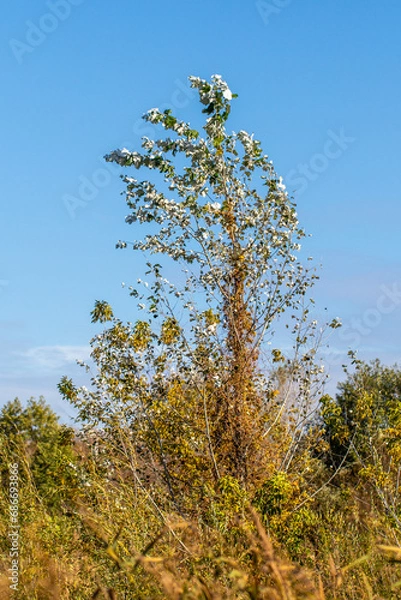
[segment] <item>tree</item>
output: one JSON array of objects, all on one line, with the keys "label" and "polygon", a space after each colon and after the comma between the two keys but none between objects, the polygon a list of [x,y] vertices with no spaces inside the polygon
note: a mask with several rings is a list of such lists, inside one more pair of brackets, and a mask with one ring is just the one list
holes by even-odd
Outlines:
[{"label": "tree", "polygon": [[401,516],[399,506],[401,467],[401,370],[396,366],[387,368],[377,360],[367,363],[353,357],[354,373],[347,372],[347,380],[338,386],[339,392],[334,399],[326,395],[321,399],[325,437],[329,445],[328,460],[337,468],[344,466],[352,473],[359,485],[369,484],[389,515],[390,515],[401,528]]},{"label": "tree", "polygon": [[41,396],[38,400],[30,398],[25,407],[18,398],[5,404],[0,412],[0,441],[1,473],[5,490],[8,483],[8,465],[13,462],[20,462],[21,476],[24,481],[31,480],[39,494],[49,507],[59,506],[61,502],[71,498],[76,492],[79,482],[77,471],[77,457],[73,447],[74,430],[70,427],[60,424],[57,416]]},{"label": "tree", "polygon": [[[207,455],[215,480],[227,475],[235,477],[245,485],[254,477],[266,452],[265,426],[272,389],[261,367],[261,353],[265,352],[267,336],[273,333],[272,324],[286,309],[306,320],[305,295],[315,276],[296,259],[304,232],[299,226],[295,207],[273,165],[257,140],[245,131],[229,134],[225,128],[235,96],[220,76],[216,75],[209,81],[190,76],[191,86],[197,89],[206,119],[203,136],[188,123],[178,119],[168,110],[153,109],[143,116],[145,120],[160,127],[165,133],[158,139],[143,138],[141,151],[116,150],[105,157],[108,162],[151,172],[151,180],[122,175],[126,188],[126,199],[130,212],[125,221],[147,226],[146,236],[131,244],[135,250],[166,257],[182,266],[186,281],[181,288],[164,278],[162,264],[148,261],[150,282],[142,282],[145,292],[131,287],[131,294],[139,299],[138,307],[147,310],[147,317],[132,326],[115,319],[107,303],[98,301],[92,314],[93,321],[112,322],[112,326],[93,340],[93,356],[100,370],[94,380],[96,391],[76,390],[71,381],[64,379],[60,389],[80,410],[81,417],[94,423],[121,420],[122,411],[129,429],[138,433],[146,428],[147,441],[153,436],[153,451],[157,448],[168,481],[183,475],[177,472],[183,451],[198,457]],[[275,348],[272,361],[281,362],[282,354]],[[116,246],[124,248],[130,244],[121,240]],[[180,455],[176,462],[172,458],[176,452]]]}]

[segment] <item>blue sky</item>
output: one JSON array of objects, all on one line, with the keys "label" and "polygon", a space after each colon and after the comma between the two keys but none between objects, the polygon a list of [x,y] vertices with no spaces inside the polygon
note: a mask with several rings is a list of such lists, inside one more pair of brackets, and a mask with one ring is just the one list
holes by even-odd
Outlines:
[{"label": "blue sky", "polygon": [[120,282],[133,283],[143,272],[143,260],[131,252],[114,250],[116,240],[136,238],[135,229],[123,223],[126,212],[117,168],[105,164],[101,156],[117,147],[137,148],[145,129],[140,117],[148,108],[172,106],[179,118],[189,119],[197,112],[197,100],[187,89],[187,75],[209,76],[219,72],[239,96],[232,111],[231,128],[255,132],[297,201],[301,223],[313,236],[307,243],[307,250],[323,268],[314,295],[319,315],[340,316],[345,328],[332,335],[328,364],[334,381],[341,376],[339,366],[349,347],[358,348],[361,359],[380,358],[386,363],[400,362],[401,290],[400,222],[401,46],[399,35],[401,8],[399,1],[337,0],[194,1],[177,0],[169,4],[151,1],[111,2],[83,0],[16,1],[8,5],[0,22],[2,90],[1,98],[1,143],[0,330],[0,402],[43,394],[64,418],[72,409],[61,402],[55,387],[62,374],[82,378],[74,360],[88,355],[88,342],[95,332],[89,316],[95,299],[107,299],[121,318],[136,319],[135,307]]}]

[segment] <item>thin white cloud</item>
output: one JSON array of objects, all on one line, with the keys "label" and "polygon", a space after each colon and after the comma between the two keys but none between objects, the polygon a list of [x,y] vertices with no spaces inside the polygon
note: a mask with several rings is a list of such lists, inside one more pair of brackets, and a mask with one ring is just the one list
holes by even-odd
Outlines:
[{"label": "thin white cloud", "polygon": [[44,396],[46,400],[64,421],[70,421],[75,413],[74,409],[65,401],[61,397],[57,388],[58,383],[63,375],[71,377],[77,385],[89,385],[89,375],[76,364],[76,360],[82,360],[90,364],[90,346],[55,345],[19,348],[14,346],[10,349],[0,347],[0,408],[6,402],[18,397],[23,401],[31,397]]},{"label": "thin white cloud", "polygon": [[69,346],[58,345],[54,346],[42,346],[34,347],[24,351],[13,352],[15,356],[23,360],[25,367],[29,370],[36,369],[40,371],[51,371],[58,370],[78,360],[89,360],[91,350],[90,346]]}]

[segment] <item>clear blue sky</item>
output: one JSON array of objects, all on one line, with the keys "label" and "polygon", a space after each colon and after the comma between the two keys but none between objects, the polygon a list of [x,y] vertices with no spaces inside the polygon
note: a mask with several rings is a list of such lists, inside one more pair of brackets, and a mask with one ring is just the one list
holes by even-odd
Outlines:
[{"label": "clear blue sky", "polygon": [[[130,252],[113,249],[118,238],[136,238],[135,229],[124,224],[126,209],[116,168],[110,173],[100,157],[117,147],[137,148],[142,132],[141,114],[151,107],[171,104],[180,118],[191,118],[198,106],[185,90],[187,76],[220,73],[239,96],[234,106],[231,128],[255,132],[296,198],[302,225],[313,235],[307,249],[323,267],[315,295],[319,313],[342,317],[344,332],[333,335],[331,345],[342,359],[349,346],[358,349],[362,359],[378,357],[388,364],[400,361],[401,285],[400,227],[401,51],[401,3],[397,0],[248,1],[234,0],[105,2],[86,0],[41,1],[18,0],[4,7],[0,24],[2,89],[0,98],[1,126],[0,346],[0,402],[43,394],[63,416],[72,411],[59,400],[56,385],[63,373],[75,377],[80,373],[73,360],[88,355],[88,342],[95,331],[88,317],[95,299],[107,299],[121,317],[135,319],[134,304],[120,282],[132,283],[143,272],[142,261]],[[334,379],[339,376],[338,361],[329,358]],[[79,206],[71,209],[71,196],[79,200]]]}]

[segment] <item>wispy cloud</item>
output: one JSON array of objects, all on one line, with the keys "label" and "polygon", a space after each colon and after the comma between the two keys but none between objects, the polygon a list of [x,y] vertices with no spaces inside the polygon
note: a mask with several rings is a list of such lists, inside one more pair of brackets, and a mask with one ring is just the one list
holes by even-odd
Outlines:
[{"label": "wispy cloud", "polygon": [[24,351],[15,351],[13,354],[21,359],[28,370],[37,369],[41,371],[51,371],[58,370],[78,360],[88,360],[90,356],[90,346],[67,346],[57,345],[55,346],[41,346],[30,348]]},{"label": "wispy cloud", "polygon": [[6,343],[0,350],[0,408],[6,402],[18,396],[22,401],[32,397],[43,396],[57,414],[61,416],[63,421],[69,422],[75,413],[73,407],[63,400],[58,392],[57,385],[64,374],[72,378],[77,385],[89,384],[89,376],[76,363],[77,359],[90,363],[90,346],[62,345],[36,346],[21,348],[14,343],[8,348]]}]

